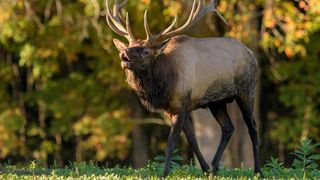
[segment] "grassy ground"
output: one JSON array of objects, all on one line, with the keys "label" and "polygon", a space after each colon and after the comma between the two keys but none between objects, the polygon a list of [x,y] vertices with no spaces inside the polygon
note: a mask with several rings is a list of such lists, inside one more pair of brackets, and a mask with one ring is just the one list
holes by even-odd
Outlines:
[{"label": "grassy ground", "polygon": [[[162,169],[162,163],[153,162],[144,168],[141,169],[123,168],[118,167],[110,169],[106,169],[96,166],[92,163],[87,164],[85,163],[76,163],[63,169],[53,168],[45,169],[36,167],[32,162],[28,168],[19,168],[12,166],[4,165],[6,166],[1,166],[0,173],[0,179],[40,179],[161,179]],[[180,166],[174,163],[172,169],[170,176],[166,179],[222,179],[220,180],[237,179],[241,180],[250,179],[261,179],[263,178],[254,176],[252,169],[221,169],[218,176],[204,175],[201,170],[191,165]],[[308,171],[289,169],[279,166],[278,168],[276,167],[267,167],[263,168],[265,179],[320,179],[320,171],[316,170]]]},{"label": "grassy ground", "polygon": [[[235,179],[239,180],[254,179],[320,179],[319,163],[320,159],[320,154],[316,153],[316,150],[320,148],[320,144],[312,144],[312,140],[306,139],[300,141],[300,145],[298,149],[291,153],[294,158],[291,169],[283,167],[283,163],[278,161],[278,159],[271,157],[270,161],[268,161],[263,169],[264,178],[255,176],[252,169],[247,169],[243,168],[239,169],[230,169],[222,168],[216,177],[209,174],[203,174],[201,170],[192,165],[193,164],[180,166],[176,162],[182,159],[179,155],[175,154],[172,158],[171,173],[167,179],[173,180],[178,179],[203,179],[224,180]],[[163,155],[155,158],[153,162],[149,163],[145,168],[138,169],[118,167],[109,169],[96,166],[94,163],[74,163],[68,167],[61,169],[55,167],[49,168],[40,168],[35,161],[31,162],[29,166],[24,168],[10,165],[0,165],[0,180],[5,179],[18,179],[16,180],[24,179],[28,180],[49,179],[100,179],[149,179],[153,180],[162,179],[163,165],[164,157]]]}]

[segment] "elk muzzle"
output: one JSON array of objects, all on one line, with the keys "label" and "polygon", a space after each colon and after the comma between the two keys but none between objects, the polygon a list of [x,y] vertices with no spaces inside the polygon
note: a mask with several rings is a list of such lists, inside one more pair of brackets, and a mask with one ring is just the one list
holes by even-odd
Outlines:
[{"label": "elk muzzle", "polygon": [[120,55],[121,63],[121,67],[124,69],[131,69],[132,67],[132,62],[125,52],[121,52]]}]

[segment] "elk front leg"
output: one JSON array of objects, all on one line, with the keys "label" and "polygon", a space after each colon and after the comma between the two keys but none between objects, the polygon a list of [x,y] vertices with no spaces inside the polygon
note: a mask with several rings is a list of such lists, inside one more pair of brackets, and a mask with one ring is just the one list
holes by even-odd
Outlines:
[{"label": "elk front leg", "polygon": [[184,125],[183,130],[186,136],[188,142],[192,150],[195,154],[198,160],[202,170],[204,171],[202,172],[209,172],[209,166],[203,157],[202,153],[200,151],[197,140],[194,133],[193,125],[192,125],[190,116],[185,120],[185,124]]},{"label": "elk front leg", "polygon": [[172,155],[175,147],[174,146],[175,141],[180,134],[183,128],[185,122],[189,116],[188,105],[189,107],[190,101],[190,93],[183,101],[181,107],[180,113],[178,114],[177,118],[173,120],[173,123],[169,136],[166,151],[165,162],[163,175],[164,177],[168,176],[170,168],[170,164]]}]

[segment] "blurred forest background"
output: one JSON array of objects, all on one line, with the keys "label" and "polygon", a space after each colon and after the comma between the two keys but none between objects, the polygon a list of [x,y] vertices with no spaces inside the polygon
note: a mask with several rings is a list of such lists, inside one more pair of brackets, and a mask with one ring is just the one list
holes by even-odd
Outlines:
[{"label": "blurred forest background", "polygon": [[[106,25],[104,0],[0,0],[0,155],[1,163],[24,164],[32,160],[39,160],[45,167],[54,163],[60,166],[76,161],[94,161],[101,165],[114,166],[118,164],[139,167],[143,166],[147,160],[163,153],[169,131],[168,123],[162,115],[147,112],[141,105],[133,91],[126,85],[124,72],[120,68],[118,54],[112,43],[112,38],[117,37]],[[220,0],[217,7],[230,24],[230,28],[226,27],[222,21],[213,14],[209,15],[189,31],[188,35],[197,37],[228,36],[239,39],[254,51],[260,64],[259,83],[255,113],[259,126],[262,162],[275,155],[288,164],[291,159],[287,152],[295,148],[299,140],[308,137],[320,143],[320,0]],[[168,26],[175,14],[179,15],[179,23],[183,23],[188,15],[192,0],[129,0],[125,9],[129,12],[134,33],[141,38],[145,37],[143,26],[143,11],[149,9],[149,22],[153,32],[158,32]],[[229,109],[232,115],[237,131],[233,136],[223,161],[230,166],[240,166],[240,163],[253,157],[244,155],[251,146],[249,137],[244,135],[247,131],[235,107],[231,105]],[[214,144],[220,140],[213,133],[219,133],[220,128],[209,125],[214,120],[207,118],[205,110],[194,113],[194,123],[204,154],[214,154],[215,150]],[[185,138],[181,136],[178,148],[183,157],[189,161],[193,156],[188,147]]]}]

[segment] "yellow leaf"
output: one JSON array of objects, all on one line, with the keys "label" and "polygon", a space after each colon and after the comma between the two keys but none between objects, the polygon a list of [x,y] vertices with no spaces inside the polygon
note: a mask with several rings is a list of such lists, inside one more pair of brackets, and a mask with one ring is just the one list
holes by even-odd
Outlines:
[{"label": "yellow leaf", "polygon": [[285,53],[287,56],[287,57],[291,58],[294,54],[293,50],[288,47],[285,48]]}]

